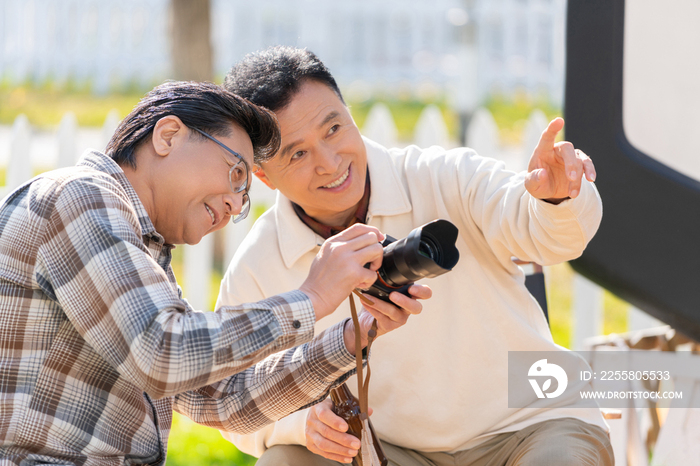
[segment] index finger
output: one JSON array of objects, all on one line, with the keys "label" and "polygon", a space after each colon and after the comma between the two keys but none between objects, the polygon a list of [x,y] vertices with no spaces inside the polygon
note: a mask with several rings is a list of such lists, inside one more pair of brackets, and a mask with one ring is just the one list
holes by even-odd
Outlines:
[{"label": "index finger", "polygon": [[557,117],[551,121],[547,127],[543,132],[538,143],[536,150],[551,150],[555,142],[557,136],[564,126],[564,121],[561,117]]},{"label": "index finger", "polygon": [[[400,309],[411,314],[415,315],[419,314],[422,310],[422,304],[418,300],[408,297],[401,293],[393,292],[389,295],[389,299]],[[397,320],[395,317],[391,320]]]},{"label": "index finger", "polygon": [[385,236],[382,232],[375,227],[363,224],[357,223],[344,230],[334,236],[336,238],[346,239],[346,240],[354,238],[370,232],[375,233],[375,234],[380,242],[384,240]]},{"label": "index finger", "polygon": [[[376,272],[381,266],[383,259],[383,249],[380,243],[374,243],[357,250],[356,253],[360,255],[358,257],[362,260],[362,264],[366,264],[369,263],[369,268],[372,272]],[[376,276],[373,278],[376,279]]]},{"label": "index finger", "polygon": [[432,297],[432,291],[430,287],[426,285],[413,284],[408,290],[411,296],[415,299],[428,299]]},{"label": "index finger", "polygon": [[322,423],[335,430],[342,432],[346,432],[348,429],[348,425],[346,421],[341,417],[335,414],[332,410],[330,406],[324,402],[316,406],[316,416]]}]

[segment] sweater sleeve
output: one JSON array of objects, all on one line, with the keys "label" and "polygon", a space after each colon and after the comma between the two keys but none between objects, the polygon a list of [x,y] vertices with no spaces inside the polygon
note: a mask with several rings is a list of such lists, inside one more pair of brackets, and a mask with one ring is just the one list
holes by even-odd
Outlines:
[{"label": "sweater sleeve", "polygon": [[[461,148],[438,154],[427,151],[420,156],[430,168],[430,189],[440,192],[436,198],[442,199],[453,218],[461,218],[471,234],[480,235],[502,264],[508,264],[513,256],[525,261],[531,261],[543,265],[549,265],[573,259],[580,256],[598,228],[602,217],[602,203],[594,184],[583,179],[580,195],[556,205],[535,198],[528,193],[524,186],[525,172],[517,173],[507,170],[502,162],[479,156],[471,149]],[[413,164],[420,171],[421,163]]]}]

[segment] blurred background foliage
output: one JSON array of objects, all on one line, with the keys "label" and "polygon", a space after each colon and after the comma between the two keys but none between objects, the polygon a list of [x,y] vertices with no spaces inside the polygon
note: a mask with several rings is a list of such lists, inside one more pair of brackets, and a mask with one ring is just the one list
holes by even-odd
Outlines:
[{"label": "blurred background foliage", "polygon": [[4,81],[0,86],[0,124],[11,125],[19,114],[25,114],[32,126],[42,129],[50,129],[58,125],[65,113],[69,111],[75,113],[79,126],[88,126],[98,127],[102,126],[109,111],[115,108],[119,113],[121,118],[127,115],[145,93],[135,88],[117,93],[98,95],[93,94],[89,85],[77,86],[70,83],[60,87],[48,82],[40,86],[33,86],[29,84],[14,86]]},{"label": "blurred background foliage", "polygon": [[219,431],[199,425],[184,416],[174,413],[173,424],[169,439],[166,465],[171,466],[245,466],[255,464],[256,459],[237,450],[235,446],[222,437]]},{"label": "blurred background foliage", "polygon": [[[125,117],[144,94],[143,88],[135,85],[112,93],[101,95],[94,94],[89,84],[77,85],[70,82],[59,87],[49,81],[39,86],[29,84],[14,86],[7,82],[0,82],[0,125],[11,125],[19,114],[25,114],[33,127],[47,130],[56,127],[65,113],[69,111],[76,115],[78,126],[98,127],[103,124],[109,111],[113,109],[117,110],[121,118]],[[415,126],[422,111],[427,104],[437,105],[441,110],[451,136],[455,139],[458,131],[459,117],[448,101],[442,97],[432,101],[423,101],[407,95],[405,98],[389,97],[377,97],[360,101],[347,101],[358,127],[362,128],[370,110],[375,103],[382,102],[389,107],[398,130],[399,140],[410,140]],[[514,98],[493,94],[482,105],[492,113],[498,126],[503,143],[517,145],[520,141],[525,123],[534,109],[541,109],[549,119],[561,115],[561,110],[544,99],[533,100],[525,94],[516,94]]]}]

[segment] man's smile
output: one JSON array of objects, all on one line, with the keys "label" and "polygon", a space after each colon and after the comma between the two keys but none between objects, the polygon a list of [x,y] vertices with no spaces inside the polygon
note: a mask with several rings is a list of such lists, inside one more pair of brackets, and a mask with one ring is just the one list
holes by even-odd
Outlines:
[{"label": "man's smile", "polygon": [[211,218],[212,224],[212,225],[216,224],[216,215],[213,209],[212,209],[207,205],[205,203],[205,207]]},{"label": "man's smile", "polygon": [[322,188],[327,189],[331,189],[336,188],[340,186],[348,179],[350,172],[350,166],[348,166],[348,167],[344,174],[334,181],[326,185],[322,186]]}]

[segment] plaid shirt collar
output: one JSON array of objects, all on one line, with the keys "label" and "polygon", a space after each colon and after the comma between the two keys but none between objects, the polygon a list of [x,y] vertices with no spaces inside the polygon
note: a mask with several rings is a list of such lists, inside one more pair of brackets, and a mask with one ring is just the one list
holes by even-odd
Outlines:
[{"label": "plaid shirt collar", "polygon": [[123,188],[126,192],[130,202],[135,209],[141,228],[143,236],[151,236],[157,243],[164,244],[164,239],[156,230],[142,202],[121,167],[110,157],[98,151],[87,151],[81,158],[77,164],[79,166],[86,166],[108,174],[114,178]]},{"label": "plaid shirt collar", "polygon": [[370,195],[370,179],[369,172],[367,170],[364,194],[357,206],[355,213],[345,225],[335,226],[329,226],[322,224],[308,215],[299,204],[292,203],[293,208],[299,219],[317,234],[323,238],[326,239],[337,234],[356,223],[365,223],[369,207]]}]

